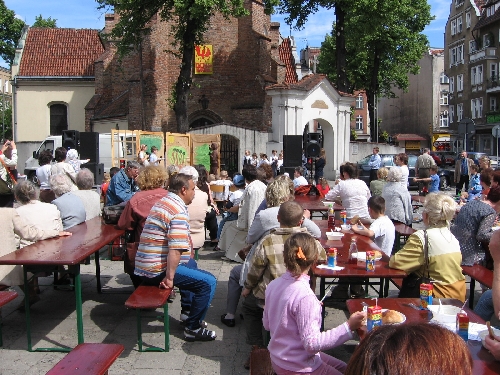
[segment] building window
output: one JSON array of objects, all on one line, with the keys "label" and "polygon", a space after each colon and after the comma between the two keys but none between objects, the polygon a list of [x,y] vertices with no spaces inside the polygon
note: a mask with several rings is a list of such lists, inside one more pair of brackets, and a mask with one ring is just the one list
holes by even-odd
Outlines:
[{"label": "building window", "polygon": [[360,93],[356,99],[356,109],[362,109],[363,107],[363,95],[361,94]]},{"label": "building window", "polygon": [[452,20],[451,23],[451,35],[455,35],[457,32],[457,22],[456,20]]},{"label": "building window", "polygon": [[363,117],[360,115],[356,117],[356,130],[363,130]]},{"label": "building window", "polygon": [[471,13],[469,12],[467,12],[465,17],[466,19],[466,27],[467,29],[470,28],[471,24]]},{"label": "building window", "polygon": [[457,33],[463,32],[462,31],[463,26],[462,21],[462,17],[458,17],[460,18],[457,18]]},{"label": "building window", "polygon": [[473,53],[476,49],[476,45],[475,40],[470,40],[469,43],[469,53]]},{"label": "building window", "polygon": [[443,71],[440,75],[440,83],[443,84],[449,84],[449,79]]},{"label": "building window", "polygon": [[462,44],[457,46],[450,49],[450,56],[451,54],[450,63],[450,67],[454,65],[460,64],[464,62],[464,45]]},{"label": "building window", "polygon": [[481,65],[477,65],[479,66],[473,67],[471,69],[471,85],[477,85],[482,84],[483,80],[483,66]]},{"label": "building window", "polygon": [[454,91],[454,77],[450,77],[449,89],[450,93],[453,93]]},{"label": "building window", "polygon": [[459,92],[463,91],[463,74],[459,74],[458,76],[457,74],[457,92]]},{"label": "building window", "polygon": [[440,105],[448,105],[448,93],[446,92],[441,92],[440,97]]},{"label": "building window", "polygon": [[459,104],[457,104],[457,121],[461,121],[463,118],[463,104],[461,103]]},{"label": "building window", "polygon": [[457,7],[461,6],[464,2],[464,0],[455,0],[455,6]]},{"label": "building window", "polygon": [[449,108],[449,123],[453,123],[454,121],[454,113],[455,113],[454,109],[454,105],[450,105]]},{"label": "building window", "polygon": [[442,112],[440,116],[440,127],[447,127],[449,126],[448,111],[447,112],[446,110]]},{"label": "building window", "polygon": [[62,135],[63,130],[68,130],[67,113],[67,106],[63,104],[54,104],[50,106],[50,135]]},{"label": "building window", "polygon": [[496,97],[490,97],[490,106],[489,110],[492,111],[497,111],[497,102]]},{"label": "building window", "polygon": [[490,47],[488,46],[492,45],[492,38],[490,34],[487,34],[483,35],[483,47]]},{"label": "building window", "polygon": [[491,65],[490,63],[490,77],[491,81],[496,81],[498,79],[497,72],[497,65],[496,63],[492,63]]},{"label": "building window", "polygon": [[471,99],[471,118],[474,119],[478,118],[482,118],[482,109],[483,103],[482,98]]}]

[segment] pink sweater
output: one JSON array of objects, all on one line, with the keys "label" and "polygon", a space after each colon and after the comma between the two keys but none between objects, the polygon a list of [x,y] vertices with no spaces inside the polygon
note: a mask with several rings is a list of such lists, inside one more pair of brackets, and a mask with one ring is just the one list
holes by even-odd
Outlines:
[{"label": "pink sweater", "polygon": [[265,308],[263,318],[263,324],[266,330],[270,330],[271,338],[268,347],[273,365],[288,371],[309,373],[317,369],[321,363],[319,352],[342,344],[352,338],[347,322],[333,329],[320,333],[321,319],[321,305],[316,296],[309,286],[309,276],[303,275],[296,279],[289,271],[271,282],[266,289]]}]

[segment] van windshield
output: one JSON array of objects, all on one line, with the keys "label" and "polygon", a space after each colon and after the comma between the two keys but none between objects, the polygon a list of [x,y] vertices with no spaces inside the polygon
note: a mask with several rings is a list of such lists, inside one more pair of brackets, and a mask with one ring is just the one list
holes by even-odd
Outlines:
[{"label": "van windshield", "polygon": [[54,147],[54,141],[52,140],[45,140],[47,141],[43,142],[38,150],[38,153],[42,152],[40,151],[50,150],[52,153],[53,155]]}]

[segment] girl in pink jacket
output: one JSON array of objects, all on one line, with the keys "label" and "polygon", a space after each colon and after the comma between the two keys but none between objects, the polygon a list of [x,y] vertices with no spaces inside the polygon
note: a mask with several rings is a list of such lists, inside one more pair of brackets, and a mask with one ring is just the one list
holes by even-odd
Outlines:
[{"label": "girl in pink jacket", "polygon": [[271,339],[268,346],[274,371],[279,375],[300,373],[305,374],[330,374],[334,375],[343,374],[347,365],[342,361],[321,352],[342,344],[353,337],[352,332],[361,327],[366,314],[362,312],[353,313],[348,321],[338,327],[324,332],[320,331],[322,305],[309,285],[309,278],[308,273],[311,266],[317,259],[318,255],[314,238],[306,233],[294,233],[284,243],[284,258],[287,269],[286,273],[271,282],[266,289],[263,322],[265,329],[270,331]]}]

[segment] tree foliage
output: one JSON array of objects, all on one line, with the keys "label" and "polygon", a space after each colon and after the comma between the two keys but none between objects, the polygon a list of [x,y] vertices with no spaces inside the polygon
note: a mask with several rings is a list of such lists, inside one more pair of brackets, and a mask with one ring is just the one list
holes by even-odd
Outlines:
[{"label": "tree foliage", "polygon": [[57,28],[57,27],[56,23],[57,19],[53,19],[50,17],[49,17],[46,19],[43,18],[41,14],[40,15],[35,17],[35,21],[32,27],[47,28]]},{"label": "tree foliage", "polygon": [[0,0],[0,57],[10,65],[11,65],[14,59],[16,46],[21,35],[22,30],[25,24],[23,21],[15,17],[15,12],[7,8],[3,0]]},{"label": "tree foliage", "polygon": [[374,113],[375,96],[394,97],[393,86],[407,91],[408,85],[408,74],[419,74],[418,62],[428,48],[428,39],[421,33],[433,18],[427,0],[358,0],[354,1],[342,0],[335,1],[319,0],[286,0],[276,10],[289,13],[287,23],[291,24],[295,22],[296,27],[302,27],[310,14],[316,13],[320,7],[335,8],[336,18],[331,35],[327,35],[322,45],[317,71],[327,74],[340,91],[366,90],[368,102],[372,135],[376,133],[376,123]]},{"label": "tree foliage", "polygon": [[179,76],[175,86],[175,98],[174,109],[176,116],[178,131],[184,133],[188,131],[187,112],[187,102],[192,81],[192,71],[194,52],[194,44],[203,44],[203,34],[207,31],[211,17],[216,13],[220,13],[227,18],[231,16],[238,17],[249,14],[244,7],[244,0],[140,0],[97,0],[101,8],[114,7],[115,12],[120,15],[120,19],[112,31],[110,36],[118,39],[117,44],[119,54],[123,56],[133,51],[140,51],[143,37],[151,32],[149,20],[157,13],[162,21],[173,21],[171,32],[175,41],[171,52],[181,58],[181,63]]}]

